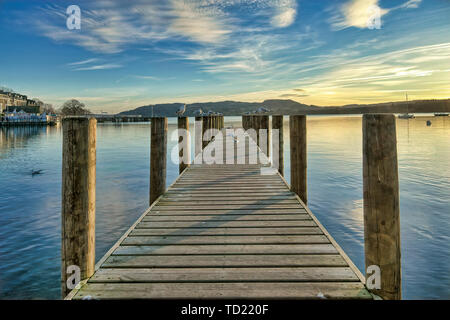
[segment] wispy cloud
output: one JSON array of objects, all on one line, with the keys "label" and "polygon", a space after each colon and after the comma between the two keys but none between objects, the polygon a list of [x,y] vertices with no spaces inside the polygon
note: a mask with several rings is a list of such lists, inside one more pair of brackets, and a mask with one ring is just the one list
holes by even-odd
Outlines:
[{"label": "wispy cloud", "polygon": [[92,59],[88,59],[80,61],[72,62],[73,63],[68,63],[69,66],[76,66],[80,65],[89,64],[95,62],[99,61],[98,60],[97,58],[90,58]]},{"label": "wispy cloud", "polygon": [[[346,102],[356,102],[365,96],[364,100],[381,101],[398,98],[400,93],[408,91],[415,92],[430,92],[428,83],[435,82],[433,89],[436,93],[445,87],[450,65],[450,43],[440,43],[440,44],[420,46],[380,53],[366,54],[358,53],[353,56],[345,58],[340,57],[342,51],[336,50],[328,55],[326,63],[321,64],[322,69],[317,69],[314,75],[298,81],[296,85],[307,92],[309,96],[306,101],[313,103],[320,101],[336,105]],[[307,65],[322,62],[322,58],[313,58]],[[445,90],[436,95],[444,97],[449,90]],[[297,89],[292,89],[291,94],[298,93]],[[391,97],[386,95],[387,90],[392,93]],[[295,68],[302,69],[303,65],[297,65]],[[303,71],[298,71],[300,77]],[[304,71],[307,75],[309,71]]]},{"label": "wispy cloud", "polygon": [[287,0],[285,1],[281,1],[278,6],[275,7],[276,14],[272,17],[271,22],[273,26],[282,28],[285,27],[290,26],[295,20],[297,13],[297,4],[295,0]]},{"label": "wispy cloud", "polygon": [[418,8],[420,4],[423,1],[421,0],[410,0],[401,5],[401,7],[406,8]]},{"label": "wispy cloud", "polygon": [[[66,19],[65,8],[59,5],[48,5],[34,20],[40,32],[54,41],[79,46],[96,53],[115,55],[120,54],[129,48],[164,52],[166,61],[173,59],[188,61],[198,65],[202,71],[209,73],[237,73],[241,72],[258,74],[269,73],[275,61],[274,55],[280,54],[284,50],[302,45],[301,51],[318,47],[318,43],[305,43],[305,39],[311,35],[309,30],[294,36],[276,35],[270,31],[286,28],[294,23],[297,15],[298,5],[296,0],[178,0],[156,1],[137,0],[132,2],[116,0],[91,2],[80,0],[79,5],[82,10],[81,30],[67,30],[61,21]],[[101,60],[89,59],[68,64],[75,71],[87,71],[120,68],[123,62],[108,61],[108,63],[97,63]],[[176,49],[168,43],[179,43]]]},{"label": "wispy cloud", "polygon": [[379,0],[350,0],[340,5],[335,5],[329,8],[328,11],[332,12],[332,16],[329,21],[335,30],[340,30],[351,27],[364,28],[368,28],[368,22],[375,13],[373,9],[378,9],[379,17],[381,19],[385,15],[392,11],[403,8],[418,8],[422,0],[409,0],[398,6],[391,8],[381,8],[379,4]]},{"label": "wispy cloud", "polygon": [[[36,23],[38,30],[46,36],[56,41],[67,42],[83,47],[91,51],[105,53],[116,53],[125,50],[127,46],[154,43],[164,40],[184,40],[205,45],[215,45],[223,43],[234,35],[242,35],[242,31],[261,31],[270,28],[283,28],[292,24],[295,20],[297,12],[297,4],[295,0],[183,0],[151,1],[139,0],[128,2],[116,0],[91,2],[80,0],[79,6],[82,10],[81,31],[67,30],[61,20],[66,19],[65,8],[59,5],[50,5],[46,7],[31,20]],[[237,7],[246,9],[246,15],[239,15],[236,11]],[[249,22],[258,22],[261,26],[248,28]]]},{"label": "wispy cloud", "polygon": [[78,71],[85,71],[100,70],[115,69],[120,68],[123,66],[119,64],[102,64],[100,65],[95,65],[83,67],[76,68],[73,70]]},{"label": "wispy cloud", "polygon": [[293,93],[290,93],[286,94],[282,94],[278,96],[281,98],[302,98],[307,97],[310,95],[304,94],[297,94]]},{"label": "wispy cloud", "polygon": [[150,80],[160,80],[159,78],[154,76],[148,75],[134,75],[133,77],[137,79]]}]

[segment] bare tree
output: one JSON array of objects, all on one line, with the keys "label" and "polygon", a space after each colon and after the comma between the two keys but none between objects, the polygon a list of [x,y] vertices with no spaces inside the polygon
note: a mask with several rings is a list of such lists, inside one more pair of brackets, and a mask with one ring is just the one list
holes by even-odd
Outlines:
[{"label": "bare tree", "polygon": [[13,89],[3,86],[0,86],[0,91],[11,93],[14,92]]},{"label": "bare tree", "polygon": [[91,112],[86,108],[84,103],[79,102],[78,100],[72,99],[67,101],[66,101],[59,110],[59,113],[63,116],[80,115],[84,115],[91,114]]},{"label": "bare tree", "polygon": [[44,104],[41,108],[43,114],[45,112],[47,114],[56,114],[57,112],[53,107],[53,105],[52,104],[44,103]]},{"label": "bare tree", "polygon": [[32,100],[38,105],[41,107],[45,106],[44,105],[44,102],[37,98],[33,98]]}]

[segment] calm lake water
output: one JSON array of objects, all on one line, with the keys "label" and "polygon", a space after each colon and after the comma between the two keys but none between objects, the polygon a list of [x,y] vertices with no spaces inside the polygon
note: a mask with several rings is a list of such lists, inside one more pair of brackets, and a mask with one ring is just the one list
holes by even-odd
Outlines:
[{"label": "calm lake water", "polygon": [[[0,128],[0,299],[60,299],[60,254],[61,130],[57,127],[29,128]],[[407,299],[450,299],[450,117],[419,117],[411,120],[397,120],[398,149],[400,184],[403,295]],[[308,205],[362,272],[364,268],[362,177],[362,138],[360,117],[308,117]],[[98,124],[97,161],[96,256],[99,260],[106,252],[142,213],[148,205],[149,173],[149,124]],[[285,176],[289,182],[289,146],[288,121],[285,125]],[[167,184],[172,183],[178,174],[178,165],[171,162],[169,155],[167,167]],[[240,118],[226,118],[226,125],[240,126]],[[169,123],[169,135],[177,128],[172,119]],[[41,175],[31,176],[32,170],[43,170]],[[169,153],[177,143],[169,140]],[[426,125],[427,120],[433,121],[431,126]]]}]

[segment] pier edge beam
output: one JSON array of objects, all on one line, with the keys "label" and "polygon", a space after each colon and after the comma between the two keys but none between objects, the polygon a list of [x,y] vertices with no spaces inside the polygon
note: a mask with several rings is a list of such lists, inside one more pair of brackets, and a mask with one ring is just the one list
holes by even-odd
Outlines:
[{"label": "pier edge beam", "polygon": [[95,118],[79,117],[67,117],[62,120],[63,133],[62,154],[62,207],[61,228],[62,240],[61,246],[62,272],[62,296],[65,297],[73,288],[67,288],[67,280],[73,275],[75,270],[67,270],[71,266],[78,266],[80,270],[80,281],[85,280],[93,275],[95,267],[95,212],[96,190],[96,132],[97,122]]},{"label": "pier edge beam", "polygon": [[291,191],[297,194],[306,205],[307,203],[307,140],[306,115],[289,115],[290,143],[290,153],[291,175]]},{"label": "pier edge beam", "polygon": [[[284,176],[284,130],[283,115],[273,115],[272,118],[272,134],[275,134],[273,130],[278,129],[278,144],[279,142],[278,149],[278,170],[281,175]],[[275,150],[275,146],[272,146],[272,150]],[[275,140],[275,139],[272,138],[273,144]]]},{"label": "pier edge beam", "polygon": [[[178,133],[179,141],[178,139],[179,145],[179,173],[181,174],[186,168],[190,166],[190,138],[188,133],[189,131],[189,117],[178,117]],[[184,134],[180,133],[180,130],[184,130]],[[183,153],[186,152],[186,154]]]},{"label": "pier edge beam", "polygon": [[[379,266],[381,275],[381,289],[370,290],[384,299],[401,299],[401,265],[400,230],[399,188],[396,131],[396,123],[395,116],[391,114],[364,114],[363,119],[363,182],[364,216],[365,260],[366,268],[373,265]],[[371,276],[366,274],[366,280]]]},{"label": "pier edge beam", "polygon": [[167,141],[168,123],[167,118],[159,117],[151,118],[151,141],[150,164],[150,183],[149,206],[161,195],[165,192],[166,180],[166,168],[167,146]]}]

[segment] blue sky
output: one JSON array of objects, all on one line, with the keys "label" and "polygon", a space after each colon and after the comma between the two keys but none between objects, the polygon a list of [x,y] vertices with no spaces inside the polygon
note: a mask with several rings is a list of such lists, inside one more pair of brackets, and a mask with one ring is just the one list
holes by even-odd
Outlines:
[{"label": "blue sky", "polygon": [[[168,102],[201,102],[226,100],[259,101],[266,99],[292,99],[306,104],[331,105],[404,100],[406,91],[411,99],[450,98],[450,0],[409,0],[395,1],[373,0],[313,1],[299,0],[210,0],[62,1],[0,1],[0,84],[32,97],[37,97],[58,107],[67,99],[74,98],[81,100],[93,111],[117,112],[148,104]],[[66,8],[74,4],[81,8],[81,30],[68,30],[66,26]],[[368,28],[367,20],[379,8],[381,28]]]}]

